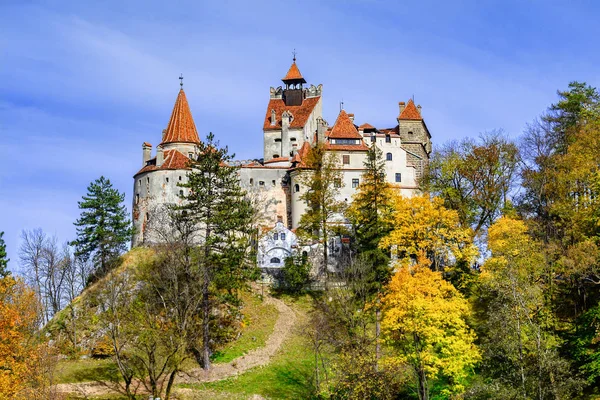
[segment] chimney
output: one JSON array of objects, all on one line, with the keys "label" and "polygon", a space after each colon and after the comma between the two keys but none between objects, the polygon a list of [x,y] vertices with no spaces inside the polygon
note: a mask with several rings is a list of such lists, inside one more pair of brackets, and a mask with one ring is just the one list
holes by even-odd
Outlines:
[{"label": "chimney", "polygon": [[349,113],[348,115],[350,120],[353,122],[354,122],[354,115],[353,113]]},{"label": "chimney", "polygon": [[270,122],[272,126],[276,125],[276,112],[273,108],[271,111],[271,118]]},{"label": "chimney", "polygon": [[327,124],[325,120],[323,118],[319,117],[318,119],[317,117],[317,142],[320,143],[324,143],[325,141],[325,133],[327,129]]},{"label": "chimney", "polygon": [[146,142],[144,142],[142,146],[143,152],[143,166],[145,166],[147,162],[148,161],[149,161],[151,157],[152,145]]},{"label": "chimney", "polygon": [[421,109],[421,105],[417,105],[417,108],[420,116],[422,116]]},{"label": "chimney", "polygon": [[404,101],[400,101],[402,102],[399,102],[399,112],[400,114],[404,111],[405,107],[406,106]]},{"label": "chimney", "polygon": [[283,223],[283,217],[281,215],[277,215],[277,223]]},{"label": "chimney", "polygon": [[164,160],[164,155],[162,147],[157,147],[156,158],[156,166],[159,167],[163,164]]}]

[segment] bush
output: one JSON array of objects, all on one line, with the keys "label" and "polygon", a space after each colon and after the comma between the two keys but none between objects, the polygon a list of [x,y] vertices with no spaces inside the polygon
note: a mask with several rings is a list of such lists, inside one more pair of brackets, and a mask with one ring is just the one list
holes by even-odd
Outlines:
[{"label": "bush", "polygon": [[286,258],[284,262],[284,267],[282,268],[283,282],[283,286],[284,290],[290,293],[300,293],[309,281],[309,277],[311,265],[305,252],[302,255],[292,256]]}]

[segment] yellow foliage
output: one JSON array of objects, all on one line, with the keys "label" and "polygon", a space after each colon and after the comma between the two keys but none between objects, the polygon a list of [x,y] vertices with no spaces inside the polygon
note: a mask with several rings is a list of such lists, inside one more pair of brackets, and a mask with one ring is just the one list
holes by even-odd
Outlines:
[{"label": "yellow foliage", "polygon": [[437,197],[432,200],[425,196],[417,196],[408,198],[398,195],[395,201],[395,210],[393,218],[393,230],[389,235],[382,239],[381,248],[395,248],[399,255],[410,256],[415,256],[419,254],[426,254],[433,264],[434,268],[438,269],[457,260],[463,260],[472,261],[478,254],[477,249],[473,242],[473,233],[471,229],[460,226],[458,212],[443,207],[443,200]]},{"label": "yellow foliage", "polygon": [[9,276],[0,280],[0,398],[15,398],[34,377],[38,363],[39,349],[35,337],[38,319],[38,304],[35,293],[21,281]]},{"label": "yellow foliage", "polygon": [[481,358],[480,353],[474,343],[476,337],[474,333],[467,325],[465,319],[471,313],[468,301],[448,282],[443,279],[440,272],[434,272],[428,266],[428,262],[421,253],[419,264],[411,266],[408,261],[399,266],[388,287],[387,293],[382,300],[384,314],[381,325],[382,331],[389,342],[399,350],[398,359],[412,366],[421,382],[440,376],[448,376],[453,384],[451,390],[456,393],[463,390],[465,380],[474,366]]}]

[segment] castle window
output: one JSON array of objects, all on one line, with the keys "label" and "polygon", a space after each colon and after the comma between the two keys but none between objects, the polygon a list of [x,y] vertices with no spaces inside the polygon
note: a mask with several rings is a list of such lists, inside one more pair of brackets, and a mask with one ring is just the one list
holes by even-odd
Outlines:
[{"label": "castle window", "polygon": [[249,182],[250,186],[253,186],[254,182],[253,178],[250,178]]},{"label": "castle window", "polygon": [[408,131],[408,134],[411,135],[413,134],[413,131]]},{"label": "castle window", "polygon": [[170,182],[169,181],[169,178],[168,177],[164,178],[166,179],[166,183]]},{"label": "castle window", "polygon": [[141,179],[138,180],[138,185],[141,185]]},{"label": "castle window", "polygon": [[276,180],[272,180],[272,186],[276,186]]},{"label": "castle window", "polygon": [[273,140],[277,143],[281,142],[283,140],[280,138],[276,138]]},{"label": "castle window", "polygon": [[179,176],[179,181],[182,181],[182,176]]},{"label": "castle window", "polygon": [[259,186],[265,186],[265,182],[263,181],[259,181]]},{"label": "castle window", "polygon": [[285,240],[286,235],[284,234],[286,233],[281,233],[280,235],[280,239],[283,240]]},{"label": "castle window", "polygon": [[401,182],[401,173],[396,173],[395,176],[395,181],[397,182]]},{"label": "castle window", "polygon": [[386,135],[385,138],[385,142],[387,143],[391,143],[391,137],[390,135]]},{"label": "castle window", "polygon": [[274,233],[273,238],[274,240],[278,240],[279,238],[279,237],[278,233]]},{"label": "castle window", "polygon": [[350,156],[348,155],[344,155],[342,156],[343,160],[343,164],[346,165],[350,164]]},{"label": "castle window", "polygon": [[138,204],[139,202],[139,194],[136,194],[136,199],[135,203]]},{"label": "castle window", "polygon": [[296,140],[296,138],[295,137],[291,137],[290,140],[291,141],[295,142]]},{"label": "castle window", "polygon": [[300,190],[299,184],[295,184],[294,187],[294,192],[299,192]]},{"label": "castle window", "polygon": [[279,158],[280,157],[279,154],[275,154],[274,153],[273,158]]},{"label": "castle window", "polygon": [[193,159],[193,155],[194,155],[191,151],[189,154],[188,152],[189,159]]},{"label": "castle window", "polygon": [[184,196],[184,191],[182,190],[179,191],[179,196],[182,197]]},{"label": "castle window", "polygon": [[280,264],[281,262],[282,261],[278,258],[276,257],[272,257],[274,258],[271,258],[270,263],[275,264]]},{"label": "castle window", "polygon": [[359,185],[359,179],[357,178],[353,178],[352,181],[352,188],[357,188]]},{"label": "castle window", "polygon": [[151,178],[147,177],[147,182],[148,186],[150,183],[150,179]]},{"label": "castle window", "polygon": [[392,161],[392,153],[386,153],[386,161]]},{"label": "castle window", "polygon": [[371,136],[371,142],[374,143],[376,142],[376,136]]}]

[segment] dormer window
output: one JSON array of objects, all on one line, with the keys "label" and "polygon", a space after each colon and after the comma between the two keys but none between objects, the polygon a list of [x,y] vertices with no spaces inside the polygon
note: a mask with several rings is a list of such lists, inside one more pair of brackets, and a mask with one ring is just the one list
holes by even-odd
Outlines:
[{"label": "dormer window", "polygon": [[285,240],[286,235],[284,234],[286,233],[281,233],[280,235],[280,239],[283,240]]},{"label": "dormer window", "polygon": [[278,233],[274,233],[273,235],[273,239],[276,240],[280,239],[279,238],[279,237]]},{"label": "dormer window", "polygon": [[391,143],[391,137],[390,135],[386,135],[385,138],[385,142],[387,143]]},{"label": "dormer window", "polygon": [[190,152],[189,154],[188,152],[189,159],[193,159],[194,153]]}]

